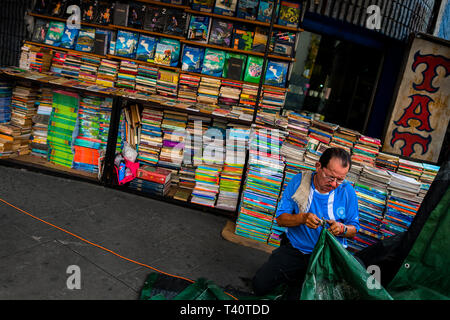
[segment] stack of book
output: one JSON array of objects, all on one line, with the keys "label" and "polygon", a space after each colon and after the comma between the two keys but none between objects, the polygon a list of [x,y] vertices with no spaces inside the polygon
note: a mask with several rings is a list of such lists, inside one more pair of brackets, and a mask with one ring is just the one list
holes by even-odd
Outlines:
[{"label": "stack of book", "polygon": [[20,139],[21,135],[20,128],[10,124],[4,123],[6,124],[0,124],[0,158],[5,158],[10,157],[17,154],[18,149],[19,150],[21,144]]},{"label": "stack of book", "polygon": [[429,189],[436,176],[439,171],[440,167],[439,166],[423,163],[423,170],[419,180],[421,183],[420,193],[419,194],[423,197],[425,196]]},{"label": "stack of book", "polygon": [[101,59],[93,56],[85,55],[81,57],[81,64],[79,72],[79,77],[77,78],[81,81],[85,81],[89,83],[94,84],[96,83],[98,69],[100,65],[101,61]]},{"label": "stack of book", "polygon": [[136,82],[135,89],[141,91],[152,94],[156,94],[156,89],[158,74],[158,68],[146,65],[140,64],[139,65],[135,81]]},{"label": "stack of book", "polygon": [[244,83],[242,89],[239,102],[240,110],[242,114],[240,118],[243,119],[247,119],[252,120],[256,104],[256,100],[258,91],[258,86]]},{"label": "stack of book", "polygon": [[187,115],[180,112],[168,111],[166,110],[161,124],[161,128],[163,131],[163,144],[159,158],[158,165],[168,168],[178,170],[180,169],[183,158],[183,152],[186,133]]},{"label": "stack of book", "polygon": [[53,163],[68,167],[72,167],[73,160],[72,145],[72,136],[76,125],[79,103],[79,98],[78,94],[59,90],[53,92],[52,109],[48,130],[48,135],[47,139],[49,147],[49,151],[48,160]]},{"label": "stack of book", "polygon": [[29,52],[29,57],[28,55],[29,63],[29,70],[31,71],[35,71],[40,73],[49,71],[50,69],[51,64],[52,60],[52,54],[50,50],[43,48],[42,47],[39,51],[31,50]]},{"label": "stack of book", "polygon": [[273,219],[273,220],[269,237],[267,243],[270,245],[277,247],[279,247],[281,242],[281,234],[285,232],[287,228],[278,226],[276,219]]},{"label": "stack of book", "polygon": [[74,142],[74,151],[73,168],[93,173],[98,173],[98,160],[100,156],[100,150],[105,150],[109,131],[109,122],[112,106],[112,99],[91,95],[80,97],[80,103],[78,111],[78,135]]},{"label": "stack of book", "polygon": [[195,186],[192,192],[191,202],[205,206],[214,207],[219,189],[220,173],[223,167],[219,165],[209,165],[205,164],[197,166],[195,173]]},{"label": "stack of book", "polygon": [[413,200],[409,198],[402,195],[400,196],[395,196],[392,194],[390,194],[387,203],[387,207],[382,223],[381,231],[386,239],[387,238],[403,232],[408,230],[409,227],[416,215],[421,203],[420,200]]},{"label": "stack of book", "polygon": [[177,190],[173,197],[174,199],[186,202],[189,200],[193,190],[195,186],[195,167],[191,165],[185,165],[183,164],[179,172],[179,181]]},{"label": "stack of book", "polygon": [[334,136],[335,131],[338,129],[338,125],[337,125],[327,122],[319,120],[315,120],[313,119],[311,123],[311,125],[309,129],[309,134],[308,136],[313,139],[315,139],[327,145],[329,145],[333,136]]},{"label": "stack of book", "polygon": [[64,60],[64,64],[62,68],[61,75],[72,79],[78,79],[82,62],[82,56],[80,55],[68,53],[65,58]]},{"label": "stack of book", "polygon": [[391,179],[387,189],[391,192],[391,195],[398,197],[402,197],[406,199],[409,199],[414,201],[421,202],[422,199],[418,196],[421,187],[421,183],[411,177],[397,173],[387,171],[391,175]]},{"label": "stack of book", "polygon": [[122,87],[130,89],[134,89],[135,88],[136,80],[136,76],[138,72],[138,65],[136,62],[124,60],[121,60],[119,69],[117,74],[116,87]]},{"label": "stack of book", "polygon": [[372,138],[364,135],[361,135],[355,143],[352,152],[351,160],[353,166],[353,163],[359,164],[361,166],[365,164],[371,166],[375,166],[375,161],[380,149],[381,145],[380,140],[376,138]]},{"label": "stack of book", "polygon": [[182,73],[180,75],[178,95],[178,99],[181,101],[186,102],[193,103],[197,102],[198,86],[199,88],[200,80],[200,76],[196,76]]},{"label": "stack of book", "polygon": [[11,119],[11,111],[12,91],[12,87],[10,82],[6,82],[2,81],[0,83],[0,123],[5,123],[10,121]]},{"label": "stack of book", "polygon": [[384,153],[380,152],[377,156],[375,162],[375,166],[379,168],[385,169],[392,172],[396,172],[398,167],[399,161],[399,157],[397,156],[391,155]]},{"label": "stack of book", "polygon": [[222,209],[232,211],[236,210],[238,202],[243,171],[246,158],[246,149],[250,133],[250,128],[245,126],[230,125],[227,130],[225,164],[220,179],[220,192],[217,201],[216,207]]},{"label": "stack of book", "polygon": [[141,132],[138,150],[138,154],[137,159],[141,164],[153,165],[157,165],[161,148],[162,148],[162,133],[161,124],[163,117],[163,111],[154,109],[148,107],[144,107],[141,117]]},{"label": "stack of book", "polygon": [[99,85],[107,87],[114,87],[117,75],[119,64],[119,62],[107,59],[102,59],[99,67],[97,75],[96,84]]},{"label": "stack of book", "polygon": [[225,79],[223,81],[222,79],[222,84],[220,90],[219,100],[218,100],[220,105],[231,106],[235,106],[239,104],[240,95],[242,90],[242,83],[237,82]]},{"label": "stack of book", "polygon": [[396,172],[405,176],[411,177],[412,178],[416,180],[419,180],[422,174],[423,170],[423,164],[419,162],[403,159],[399,159],[399,162],[398,167]]},{"label": "stack of book", "polygon": [[283,178],[284,164],[280,155],[279,151],[283,138],[278,135],[278,131],[253,126],[249,144],[249,156],[248,167],[239,210],[239,214],[236,225],[236,234],[251,238],[263,242],[267,242],[270,234],[274,215],[277,205]]},{"label": "stack of book", "polygon": [[170,189],[171,185],[171,171],[166,169],[147,165],[142,165],[144,166],[140,166],[137,172],[137,177],[130,182],[129,187],[132,189],[143,192],[148,194],[160,196],[166,196]]},{"label": "stack of book", "polygon": [[48,150],[47,142],[48,128],[49,121],[52,110],[52,100],[53,96],[51,88],[43,87],[42,86],[38,103],[37,113],[32,119],[33,123],[32,132],[31,151],[32,155],[38,156],[42,157],[47,158]]},{"label": "stack of book", "polygon": [[387,192],[387,188],[390,183],[391,179],[391,175],[385,170],[365,165],[364,165],[362,170],[360,174],[358,182],[367,186],[375,188],[384,192]]},{"label": "stack of book", "polygon": [[140,138],[141,124],[140,107],[136,104],[130,104],[127,108],[123,108],[123,112],[125,119],[125,134],[126,140],[130,146],[132,146],[135,150],[138,147]]},{"label": "stack of book", "polygon": [[64,52],[54,51],[52,62],[51,66],[50,71],[58,75],[62,75],[62,72],[67,54],[67,53]]},{"label": "stack of book", "polygon": [[178,87],[179,73],[172,71],[159,68],[158,72],[158,76],[156,88],[158,94],[172,98],[176,98],[177,96]]},{"label": "stack of book", "polygon": [[284,141],[280,151],[284,159],[286,167],[285,172],[285,185],[289,182],[293,175],[297,174],[301,170],[307,169],[308,170],[315,170],[315,166],[307,165],[304,161],[304,157],[309,139],[308,135],[308,131],[311,121],[310,117],[293,112],[288,113],[288,121],[286,129],[288,133]]},{"label": "stack of book", "polygon": [[217,104],[218,102],[219,92],[221,84],[221,80],[202,76],[201,79],[199,86],[198,91],[197,101],[201,103],[212,104]]},{"label": "stack of book", "polygon": [[219,165],[223,165],[225,158],[225,153],[224,144],[226,133],[226,123],[220,120],[214,119],[212,124],[207,130],[203,136],[202,162],[205,163]]},{"label": "stack of book", "polygon": [[13,90],[12,94],[11,109],[11,119],[10,123],[15,126],[20,128],[20,137],[13,139],[20,144],[18,150],[19,155],[30,153],[30,140],[32,129],[32,118],[37,112],[36,101],[37,103],[39,93],[37,88],[17,85]]},{"label": "stack of book", "polygon": [[348,240],[348,246],[350,251],[355,252],[372,245],[376,243],[382,239],[382,234],[380,229],[386,204],[387,192],[383,190],[367,186],[359,183],[355,183],[354,188],[357,196],[358,202],[360,229],[356,236],[353,238]]},{"label": "stack of book", "polygon": [[261,99],[259,103],[259,108],[258,113],[279,114],[282,107],[284,107],[286,96],[286,90],[282,89],[272,88],[263,88],[262,93]]},{"label": "stack of book", "polygon": [[187,139],[185,144],[184,155],[183,163],[189,165],[198,165],[203,163],[203,137],[209,128],[211,123],[211,119],[205,117],[194,115],[189,115],[188,120],[187,129],[186,127],[187,135]]}]

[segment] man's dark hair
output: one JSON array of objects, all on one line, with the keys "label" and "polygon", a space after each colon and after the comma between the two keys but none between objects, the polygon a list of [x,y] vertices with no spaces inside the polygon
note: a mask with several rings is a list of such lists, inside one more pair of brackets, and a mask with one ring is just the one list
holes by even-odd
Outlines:
[{"label": "man's dark hair", "polygon": [[331,158],[339,158],[343,167],[347,167],[348,166],[350,171],[351,165],[351,160],[350,156],[348,152],[341,148],[333,147],[326,149],[321,156],[319,160],[320,163],[322,167],[327,167],[328,164]]}]

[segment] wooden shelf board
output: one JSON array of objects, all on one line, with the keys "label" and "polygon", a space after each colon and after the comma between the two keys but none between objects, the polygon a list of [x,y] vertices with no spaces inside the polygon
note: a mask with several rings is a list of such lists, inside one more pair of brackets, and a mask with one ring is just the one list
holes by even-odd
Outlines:
[{"label": "wooden shelf board", "polygon": [[235,223],[229,220],[228,221],[223,229],[221,234],[223,238],[231,242],[241,245],[249,247],[270,253],[277,248],[266,243],[245,237],[235,234]]},{"label": "wooden shelf board", "polygon": [[98,181],[97,173],[95,174],[76,169],[68,168],[64,166],[52,163],[43,158],[29,154],[30,155],[25,155],[9,158],[0,159],[10,162],[18,164],[27,166],[31,166],[38,169],[45,169],[56,172],[63,173],[73,176],[76,176],[81,178],[90,180],[94,181]]}]

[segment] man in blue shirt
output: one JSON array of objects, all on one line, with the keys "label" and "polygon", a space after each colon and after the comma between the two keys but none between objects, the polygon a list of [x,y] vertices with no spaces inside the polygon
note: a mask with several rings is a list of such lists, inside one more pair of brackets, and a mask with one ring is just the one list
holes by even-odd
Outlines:
[{"label": "man in blue shirt", "polygon": [[345,248],[347,246],[346,238],[354,237],[359,229],[359,221],[357,197],[353,187],[348,182],[344,181],[351,164],[350,156],[345,150],[338,148],[327,148],[316,164],[316,172],[303,172],[294,176],[287,186],[283,193],[275,214],[277,223],[280,227],[286,227],[286,232],[282,234],[280,247],[274,250],[268,260],[257,272],[253,280],[253,290],[256,295],[264,295],[270,292],[282,283],[287,283],[290,290],[289,297],[297,299],[300,294],[301,288],[311,254],[322,230],[321,222],[322,218],[327,221],[330,231]]}]

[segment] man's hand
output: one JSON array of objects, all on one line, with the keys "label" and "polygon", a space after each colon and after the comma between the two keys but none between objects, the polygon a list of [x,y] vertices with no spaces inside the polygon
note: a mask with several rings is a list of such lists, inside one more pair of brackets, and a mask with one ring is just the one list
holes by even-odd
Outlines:
[{"label": "man's hand", "polygon": [[327,223],[331,226],[327,229],[335,236],[338,236],[343,234],[344,230],[344,224],[341,223],[334,220],[327,220]]},{"label": "man's hand", "polygon": [[321,221],[315,214],[308,212],[310,213],[305,213],[306,218],[305,223],[309,228],[316,229],[321,225]]}]

